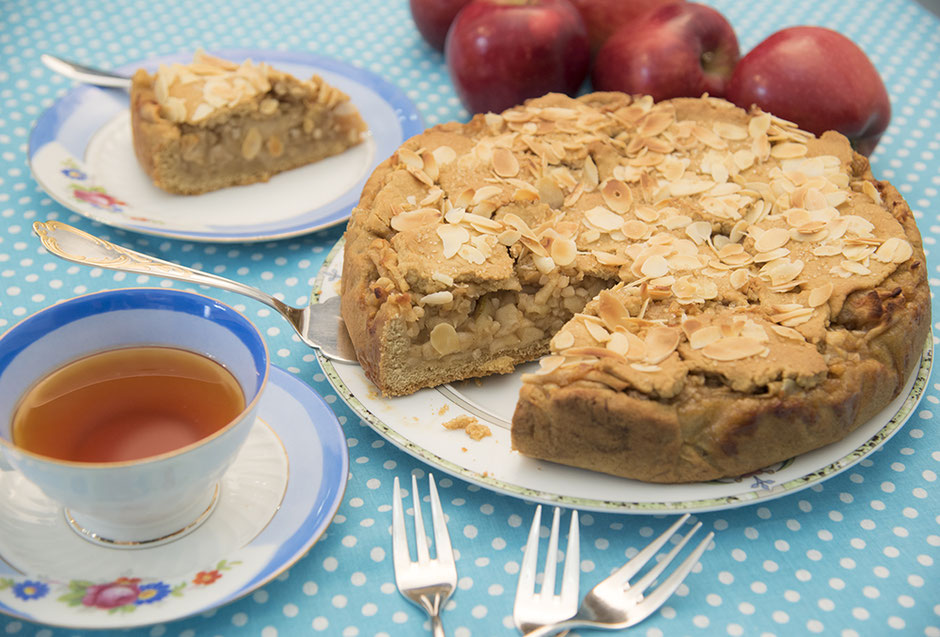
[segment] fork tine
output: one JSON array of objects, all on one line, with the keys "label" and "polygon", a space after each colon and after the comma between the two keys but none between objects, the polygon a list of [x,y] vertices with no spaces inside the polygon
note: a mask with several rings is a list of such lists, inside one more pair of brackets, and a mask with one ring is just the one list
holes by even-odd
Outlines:
[{"label": "fork tine", "polygon": [[534,594],[534,588],[536,577],[540,522],[542,506],[538,505],[535,511],[528,536],[517,585],[516,601],[530,597]]},{"label": "fork tine", "polygon": [[701,527],[702,523],[698,522],[672,549],[669,553],[652,568],[639,580],[636,583],[628,585],[628,591],[627,598],[632,599],[638,599],[642,594],[656,579],[660,575],[692,537]]},{"label": "fork tine", "polygon": [[578,511],[572,510],[565,558],[566,558],[562,579],[562,585],[560,594],[562,605],[569,604],[576,605],[579,594],[579,583],[580,565]]},{"label": "fork tine", "polygon": [[429,473],[429,486],[431,510],[435,542],[435,549],[436,559],[443,562],[454,563],[454,556],[448,530],[433,475]]},{"label": "fork tine", "polygon": [[677,520],[662,534],[650,543],[635,556],[607,578],[604,581],[604,583],[618,583],[622,585],[629,581],[659,550],[672,535],[674,535],[678,528],[688,520],[690,514],[686,513]]},{"label": "fork tine", "polygon": [[631,619],[627,627],[635,625],[653,613],[671,596],[692,570],[714,537],[714,533],[710,532],[694,550],[661,585],[635,607],[637,615]]},{"label": "fork tine", "polygon": [[396,574],[403,572],[403,568],[407,566],[411,561],[406,532],[401,497],[399,478],[396,475],[393,486],[394,493],[392,502],[393,508],[393,525],[392,529],[393,541],[393,558]]},{"label": "fork tine", "polygon": [[540,595],[544,598],[551,598],[554,594],[558,553],[558,541],[560,517],[561,511],[559,507],[555,507],[547,552],[545,558],[543,573],[543,581],[540,591]]},{"label": "fork tine", "polygon": [[421,501],[416,476],[412,473],[412,494],[414,514],[415,538],[416,547],[417,563],[424,564],[430,561],[428,544],[421,509]]}]

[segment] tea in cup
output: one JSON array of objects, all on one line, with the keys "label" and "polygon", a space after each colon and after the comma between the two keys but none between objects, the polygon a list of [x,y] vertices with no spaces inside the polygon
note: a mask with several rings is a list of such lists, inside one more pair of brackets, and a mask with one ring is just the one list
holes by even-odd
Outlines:
[{"label": "tea in cup", "polygon": [[263,337],[247,318],[226,305],[203,295],[169,289],[134,288],[95,293],[61,302],[22,321],[0,338],[0,468],[17,470],[62,507],[67,523],[84,538],[118,548],[144,547],[172,541],[194,530],[210,515],[219,497],[220,479],[234,459],[250,431],[268,374],[269,360]]}]

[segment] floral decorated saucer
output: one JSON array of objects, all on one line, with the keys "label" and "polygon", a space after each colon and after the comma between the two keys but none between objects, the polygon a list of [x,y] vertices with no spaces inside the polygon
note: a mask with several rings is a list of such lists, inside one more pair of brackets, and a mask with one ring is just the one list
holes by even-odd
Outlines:
[{"label": "floral decorated saucer", "polygon": [[343,497],[348,471],[348,453],[342,428],[333,412],[310,387],[278,367],[272,367],[270,381],[259,410],[259,417],[241,453],[222,480],[217,509],[199,529],[175,542],[150,548],[131,550],[110,549],[84,540],[69,528],[62,510],[16,472],[0,472],[0,613],[30,621],[78,629],[126,628],[170,621],[209,610],[237,599],[270,581],[303,557],[330,524]]}]

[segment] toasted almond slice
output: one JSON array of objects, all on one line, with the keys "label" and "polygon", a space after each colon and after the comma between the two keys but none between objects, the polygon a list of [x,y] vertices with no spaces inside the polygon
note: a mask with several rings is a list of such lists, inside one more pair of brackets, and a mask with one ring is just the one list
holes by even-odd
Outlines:
[{"label": "toasted almond slice", "polygon": [[449,224],[445,225],[441,225],[436,228],[436,232],[443,242],[443,253],[445,258],[450,258],[456,255],[462,246],[469,240],[470,236],[469,232],[463,227]]},{"label": "toasted almond slice", "polygon": [[612,211],[619,214],[623,214],[632,207],[633,199],[632,191],[626,184],[619,180],[609,179],[602,186],[601,193],[606,204]]},{"label": "toasted almond slice", "polygon": [[840,262],[840,266],[848,272],[864,276],[865,275],[871,274],[871,269],[856,261],[846,259]]},{"label": "toasted almond slice", "polygon": [[652,254],[641,263],[640,267],[640,271],[644,277],[656,278],[664,276],[669,273],[669,267],[668,263],[664,257],[658,254]]},{"label": "toasted almond slice", "polygon": [[647,223],[654,223],[662,216],[660,211],[650,206],[639,206],[634,209],[633,214],[639,219]]},{"label": "toasted almond slice", "polygon": [[710,223],[705,221],[698,221],[689,224],[685,228],[685,234],[697,245],[702,245],[711,237],[712,227]]},{"label": "toasted almond slice", "polygon": [[577,247],[574,241],[565,237],[559,237],[552,240],[550,251],[550,256],[558,266],[563,267],[572,264],[577,256]]},{"label": "toasted almond slice", "polygon": [[584,186],[585,190],[589,192],[597,188],[599,181],[599,175],[597,167],[592,157],[588,155],[585,160],[583,166],[581,182]]},{"label": "toasted almond slice", "polygon": [[756,158],[753,152],[748,149],[742,149],[737,151],[733,155],[733,160],[736,167],[741,171],[747,170],[749,168],[754,164]]},{"label": "toasted almond slice", "polygon": [[638,241],[641,240],[649,235],[650,229],[648,225],[642,221],[635,219],[630,219],[622,224],[620,229],[625,237],[634,241]]},{"label": "toasted almond slice", "polygon": [[607,349],[616,353],[621,356],[626,357],[629,351],[629,340],[624,332],[613,332],[606,344]]},{"label": "toasted almond slice", "polygon": [[713,342],[702,348],[703,355],[714,360],[725,362],[743,359],[762,353],[765,348],[762,342],[752,338],[741,336],[730,336]]},{"label": "toasted almond slice", "polygon": [[631,368],[641,372],[648,373],[654,373],[662,370],[660,366],[642,363],[631,363],[630,366]]},{"label": "toasted almond slice", "polygon": [[510,246],[520,240],[522,233],[515,229],[507,229],[497,235],[497,240],[503,245]]},{"label": "toasted almond slice", "polygon": [[556,335],[552,338],[551,345],[554,351],[560,351],[571,347],[575,341],[574,335],[570,331],[564,330],[556,333]]},{"label": "toasted almond slice", "polygon": [[550,374],[561,366],[566,360],[564,356],[552,355],[541,358],[539,362],[540,369],[535,374]]},{"label": "toasted almond slice", "polygon": [[834,288],[832,282],[826,282],[819,286],[810,290],[808,297],[808,305],[813,308],[821,306],[829,300]]},{"label": "toasted almond slice", "polygon": [[606,343],[611,338],[611,334],[602,326],[592,321],[584,321],[585,328],[591,337],[596,341],[600,343]]},{"label": "toasted almond slice", "polygon": [[610,232],[619,229],[624,221],[621,216],[602,206],[597,206],[584,212],[584,217],[590,224],[599,229],[606,232]]},{"label": "toasted almond slice", "polygon": [[468,262],[477,265],[481,265],[486,262],[486,256],[480,249],[473,245],[467,244],[459,246],[458,254]]},{"label": "toasted almond slice", "polygon": [[625,265],[628,261],[626,258],[616,254],[598,250],[592,250],[591,253],[602,265],[615,266],[620,266]]},{"label": "toasted almond slice", "polygon": [[777,159],[791,159],[805,156],[809,150],[805,144],[793,142],[782,142],[774,145],[771,149],[771,156]]},{"label": "toasted almond slice", "polygon": [[757,263],[768,263],[785,257],[790,254],[790,250],[784,247],[782,247],[767,253],[759,253],[754,256],[754,261]]},{"label": "toasted almond slice", "polygon": [[445,305],[453,301],[453,293],[445,290],[429,294],[424,296],[419,299],[419,303],[423,305]]},{"label": "toasted almond slice", "polygon": [[543,274],[550,274],[556,267],[554,260],[549,256],[535,255],[537,256],[533,256],[533,261],[538,271]]},{"label": "toasted almond slice", "polygon": [[618,298],[613,294],[603,290],[598,297],[598,316],[602,320],[609,331],[613,332],[616,328],[625,326],[630,318],[629,312]]},{"label": "toasted almond slice", "polygon": [[417,153],[407,148],[402,147],[397,151],[398,159],[407,167],[416,170],[423,170],[424,166],[424,161]]},{"label": "toasted almond slice", "polygon": [[750,275],[747,269],[742,268],[732,271],[729,277],[729,282],[734,289],[739,290],[745,286],[750,279]]},{"label": "toasted almond slice", "polygon": [[878,261],[885,263],[902,263],[908,260],[913,254],[913,250],[911,244],[906,240],[895,237],[890,237],[879,246],[872,256]]},{"label": "toasted almond slice", "polygon": [[784,246],[789,241],[790,237],[789,233],[785,228],[775,227],[769,229],[758,237],[754,245],[757,251],[763,253],[771,252]]},{"label": "toasted almond slice", "polygon": [[436,148],[432,151],[432,153],[436,161],[439,166],[447,164],[453,161],[457,155],[455,150],[449,146],[444,145]]},{"label": "toasted almond slice", "polygon": [[454,279],[449,275],[440,272],[436,272],[432,274],[432,279],[441,283],[447,286],[454,286]]},{"label": "toasted almond slice", "polygon": [[488,200],[496,197],[502,193],[502,188],[494,185],[487,185],[489,186],[484,186],[476,190],[471,201],[471,205],[476,205]]},{"label": "toasted almond slice", "polygon": [[626,356],[627,360],[634,361],[640,361],[644,359],[646,355],[646,346],[645,341],[632,332],[623,332],[626,336],[629,343],[629,348]]},{"label": "toasted almond slice", "polygon": [[501,222],[475,213],[465,213],[461,219],[461,223],[467,223],[479,231],[493,233],[503,230],[504,226]]},{"label": "toasted almond slice", "polygon": [[390,223],[391,228],[399,232],[434,224],[440,220],[442,215],[440,211],[432,208],[422,208],[415,210],[401,213],[391,218]]},{"label": "toasted almond slice", "polygon": [[706,327],[702,327],[687,335],[691,348],[696,350],[701,349],[717,341],[722,338],[722,331],[720,327],[716,325],[711,325]]},{"label": "toasted almond slice", "polygon": [[432,329],[430,336],[430,342],[433,348],[441,355],[446,355],[455,352],[459,347],[459,339],[455,328],[450,323],[440,323]]},{"label": "toasted almond slice", "polygon": [[668,110],[656,110],[648,113],[642,117],[637,123],[637,135],[642,138],[651,137],[655,137],[668,129],[671,124],[675,121],[675,116],[673,112]]},{"label": "toasted almond slice", "polygon": [[715,185],[715,181],[709,180],[684,179],[669,184],[669,192],[674,197],[679,197],[697,194],[707,191]]},{"label": "toasted almond slice", "polygon": [[772,325],[769,326],[772,331],[781,336],[790,340],[805,342],[805,337],[798,331],[789,327],[778,325]]},{"label": "toasted almond slice", "polygon": [[496,174],[502,177],[513,177],[517,175],[519,171],[519,163],[512,151],[506,148],[500,147],[493,150],[492,159],[493,168]]},{"label": "toasted almond slice", "polygon": [[718,121],[713,126],[713,131],[724,139],[735,140],[745,140],[748,136],[748,131],[744,128],[738,125],[727,122]]},{"label": "toasted almond slice", "polygon": [[873,202],[879,205],[883,205],[883,201],[880,193],[871,182],[866,180],[862,182],[861,188],[863,193],[867,195]]},{"label": "toasted almond slice", "polygon": [[645,362],[655,365],[663,361],[675,350],[679,343],[680,339],[680,333],[678,329],[671,327],[654,327],[649,329],[644,340],[646,348],[645,357]]}]

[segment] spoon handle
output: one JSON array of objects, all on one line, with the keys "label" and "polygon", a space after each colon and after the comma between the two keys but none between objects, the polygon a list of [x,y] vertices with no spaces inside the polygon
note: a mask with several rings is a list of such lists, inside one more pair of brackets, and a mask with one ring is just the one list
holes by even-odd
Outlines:
[{"label": "spoon handle", "polygon": [[231,280],[140,253],[114,244],[58,221],[48,221],[33,223],[33,229],[46,249],[55,256],[82,265],[173,279],[189,283],[214,287],[247,296],[267,305],[282,313],[289,307],[274,297],[256,288]]},{"label": "spoon handle", "polygon": [[86,66],[47,54],[41,54],[40,59],[48,68],[66,77],[83,83],[106,87],[129,89],[131,85],[131,79],[126,76]]}]

